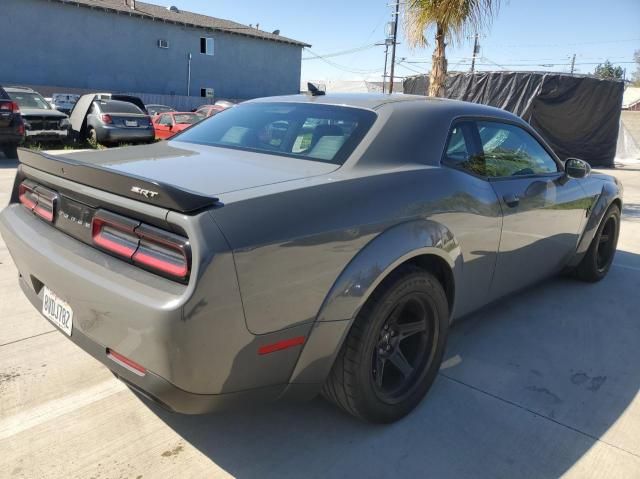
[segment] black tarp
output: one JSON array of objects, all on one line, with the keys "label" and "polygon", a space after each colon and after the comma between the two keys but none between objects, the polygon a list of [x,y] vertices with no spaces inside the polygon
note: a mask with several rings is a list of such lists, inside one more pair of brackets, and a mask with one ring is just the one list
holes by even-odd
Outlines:
[{"label": "black tarp", "polygon": [[[481,72],[477,73],[456,73],[448,75],[446,87],[446,98],[485,104],[501,108],[519,115],[541,134],[562,160],[571,157],[584,159],[594,166],[612,166],[615,158],[624,85],[622,81],[603,80],[591,77],[554,73],[524,72]],[[425,74],[404,79],[404,93],[425,95],[427,90],[428,78]]]}]

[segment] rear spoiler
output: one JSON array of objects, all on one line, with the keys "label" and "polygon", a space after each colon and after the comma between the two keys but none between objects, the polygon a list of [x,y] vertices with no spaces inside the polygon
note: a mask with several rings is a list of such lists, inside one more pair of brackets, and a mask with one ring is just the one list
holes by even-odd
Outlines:
[{"label": "rear spoiler", "polygon": [[125,174],[99,166],[62,156],[55,156],[22,148],[18,148],[20,165],[25,165],[80,184],[92,187],[118,195],[156,206],[184,213],[192,213],[210,207],[220,205],[218,198],[207,196],[171,185],[129,174]]}]

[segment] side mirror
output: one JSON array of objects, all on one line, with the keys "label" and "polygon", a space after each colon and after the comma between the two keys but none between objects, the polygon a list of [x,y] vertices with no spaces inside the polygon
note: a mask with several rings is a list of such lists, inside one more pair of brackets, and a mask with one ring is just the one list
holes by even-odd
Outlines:
[{"label": "side mirror", "polygon": [[564,164],[566,176],[570,178],[579,179],[584,178],[590,174],[591,168],[589,164],[585,161],[580,159],[574,158],[568,158]]},{"label": "side mirror", "polygon": [[173,130],[173,124],[169,125],[168,126],[169,130]]}]

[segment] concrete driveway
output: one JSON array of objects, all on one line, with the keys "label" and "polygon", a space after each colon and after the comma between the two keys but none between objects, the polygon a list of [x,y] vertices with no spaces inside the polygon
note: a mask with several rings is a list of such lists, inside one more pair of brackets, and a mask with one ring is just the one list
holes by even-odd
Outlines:
[{"label": "concrete driveway", "polygon": [[[609,276],[599,284],[589,285],[562,278],[553,279],[471,316],[453,328],[445,364],[429,396],[411,416],[396,424],[384,427],[360,423],[319,399],[307,404],[195,417],[172,415],[139,398],[111,376],[107,369],[68,341],[31,307],[18,289],[16,270],[4,245],[0,240],[0,477],[49,478],[85,478],[324,477],[484,477],[488,478],[595,477],[640,478],[640,183],[640,170],[614,170],[626,185],[626,202],[619,251]],[[16,163],[0,159],[0,205],[7,201]]]}]

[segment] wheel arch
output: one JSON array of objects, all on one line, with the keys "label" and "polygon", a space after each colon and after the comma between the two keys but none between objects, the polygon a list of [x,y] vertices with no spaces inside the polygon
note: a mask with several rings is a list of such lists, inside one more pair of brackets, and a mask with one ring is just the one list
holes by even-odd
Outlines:
[{"label": "wheel arch", "polygon": [[586,223],[584,227],[574,256],[567,266],[570,269],[576,267],[580,262],[586,253],[596,233],[605,214],[612,205],[617,205],[621,212],[623,207],[621,192],[622,194],[621,186],[616,182],[604,181],[599,191],[596,193],[594,201],[589,210],[589,214]]},{"label": "wheel arch", "polygon": [[292,373],[290,382],[317,383],[320,387],[329,373],[336,357],[358,313],[373,293],[388,276],[404,265],[413,264],[435,275],[441,282],[448,300],[450,318],[455,305],[455,290],[456,280],[462,267],[462,259],[458,242],[452,232],[442,224],[429,220],[418,220],[397,225],[383,232],[367,244],[351,261],[341,273],[324,300],[304,348]]}]

